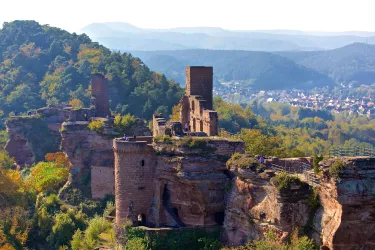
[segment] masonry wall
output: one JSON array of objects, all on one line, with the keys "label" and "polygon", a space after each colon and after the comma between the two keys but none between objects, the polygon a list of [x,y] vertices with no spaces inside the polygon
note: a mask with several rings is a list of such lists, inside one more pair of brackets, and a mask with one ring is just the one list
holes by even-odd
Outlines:
[{"label": "masonry wall", "polygon": [[109,102],[107,84],[104,75],[100,74],[92,74],[91,76],[92,90],[92,95],[95,99],[95,105],[96,107],[95,112],[95,116],[98,117],[104,117],[110,116]]},{"label": "masonry wall", "polygon": [[156,162],[156,156],[152,146],[148,145],[147,142],[131,142],[115,139],[113,142],[113,146],[115,158],[115,184],[116,206],[116,221],[117,225],[121,225],[126,218],[131,219],[136,226],[138,220],[138,216],[141,215],[145,216],[146,222],[149,214],[149,210],[153,197],[153,180]]},{"label": "masonry wall", "polygon": [[186,66],[186,95],[189,96],[194,95],[198,95],[202,96],[205,101],[206,99],[205,108],[208,109],[213,109],[213,67],[195,66]]},{"label": "masonry wall", "polygon": [[91,190],[92,198],[95,199],[102,199],[107,195],[114,195],[115,193],[114,180],[114,169],[115,168],[111,167],[91,166]]}]

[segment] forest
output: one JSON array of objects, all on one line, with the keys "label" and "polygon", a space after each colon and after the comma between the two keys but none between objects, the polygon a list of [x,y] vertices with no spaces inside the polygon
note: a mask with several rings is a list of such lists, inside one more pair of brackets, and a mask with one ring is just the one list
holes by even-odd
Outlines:
[{"label": "forest", "polygon": [[113,52],[97,43],[92,42],[87,35],[71,34],[63,30],[45,25],[41,25],[34,21],[16,21],[9,23],[5,23],[0,31],[0,123],[3,129],[4,119],[10,115],[19,114],[48,105],[66,103],[77,103],[77,99],[85,106],[89,105],[90,95],[90,73],[103,73],[108,80],[110,104],[111,109],[114,113],[123,114],[130,113],[149,120],[155,111],[169,114],[173,105],[179,101],[183,91],[176,83],[167,80],[164,75],[151,71],[141,60],[127,53]]}]

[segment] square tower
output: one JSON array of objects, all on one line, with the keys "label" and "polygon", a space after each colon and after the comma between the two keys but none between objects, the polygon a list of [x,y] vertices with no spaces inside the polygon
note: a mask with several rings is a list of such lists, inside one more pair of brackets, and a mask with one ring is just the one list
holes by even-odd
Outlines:
[{"label": "square tower", "polygon": [[205,105],[205,109],[213,109],[213,67],[197,66],[186,66],[186,95],[188,96],[197,95],[202,96],[205,101],[206,99]]}]

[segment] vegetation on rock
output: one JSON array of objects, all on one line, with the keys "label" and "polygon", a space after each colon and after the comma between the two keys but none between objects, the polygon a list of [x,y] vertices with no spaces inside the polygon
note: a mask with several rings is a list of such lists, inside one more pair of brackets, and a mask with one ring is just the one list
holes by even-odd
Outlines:
[{"label": "vegetation on rock", "polygon": [[290,189],[291,187],[291,185],[301,185],[302,183],[302,182],[297,176],[291,175],[285,172],[282,172],[271,179],[272,183],[275,185],[278,190],[283,190]]},{"label": "vegetation on rock", "polygon": [[101,120],[93,120],[89,123],[88,128],[92,131],[94,131],[99,133],[103,131],[105,123]]},{"label": "vegetation on rock", "polygon": [[341,160],[336,160],[329,168],[329,173],[331,177],[338,178],[340,175],[341,171],[345,169],[345,163]]}]

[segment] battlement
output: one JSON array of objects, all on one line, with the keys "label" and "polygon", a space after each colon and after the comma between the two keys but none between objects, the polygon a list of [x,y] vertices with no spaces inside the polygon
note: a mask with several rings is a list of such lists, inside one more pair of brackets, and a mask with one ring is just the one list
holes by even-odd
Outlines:
[{"label": "battlement", "polygon": [[133,154],[131,153],[141,154],[154,153],[154,151],[151,145],[150,145],[152,138],[152,137],[147,136],[136,139],[130,138],[128,139],[130,140],[124,140],[120,138],[114,139],[113,144],[113,149],[115,153],[122,154]]}]

